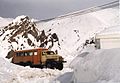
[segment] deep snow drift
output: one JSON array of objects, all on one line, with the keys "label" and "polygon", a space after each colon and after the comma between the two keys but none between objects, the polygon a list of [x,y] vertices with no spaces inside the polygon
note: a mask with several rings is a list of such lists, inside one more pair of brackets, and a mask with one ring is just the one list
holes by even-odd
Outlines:
[{"label": "deep snow drift", "polygon": [[75,83],[79,83],[83,82],[92,83],[92,82],[97,83],[119,83],[120,81],[120,77],[119,79],[120,75],[120,48],[115,48],[113,49],[95,50],[91,52],[83,52],[82,54],[78,54],[78,55],[73,61],[71,64],[71,67],[74,68],[74,75],[73,80],[74,78]]}]

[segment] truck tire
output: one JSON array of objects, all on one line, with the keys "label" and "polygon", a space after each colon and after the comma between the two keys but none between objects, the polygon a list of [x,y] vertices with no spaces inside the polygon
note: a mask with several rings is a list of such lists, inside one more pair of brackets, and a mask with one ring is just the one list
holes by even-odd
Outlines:
[{"label": "truck tire", "polygon": [[56,65],[56,69],[61,70],[63,69],[63,63],[59,63]]},{"label": "truck tire", "polygon": [[46,67],[52,69],[54,69],[53,62],[50,61],[46,63]]},{"label": "truck tire", "polygon": [[19,64],[18,62],[18,65],[25,66],[25,63],[24,62],[20,62]]},{"label": "truck tire", "polygon": [[32,64],[29,60],[27,63],[26,61],[26,66],[30,66]]}]

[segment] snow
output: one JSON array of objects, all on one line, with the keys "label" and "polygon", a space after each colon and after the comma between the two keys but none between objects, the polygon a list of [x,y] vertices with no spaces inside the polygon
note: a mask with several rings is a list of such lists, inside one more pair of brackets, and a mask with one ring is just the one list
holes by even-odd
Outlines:
[{"label": "snow", "polygon": [[116,25],[118,26],[113,26],[109,28],[107,28],[99,33],[97,34],[101,35],[105,35],[114,34],[120,34],[120,25]]},{"label": "snow", "polygon": [[106,28],[110,28],[108,27],[118,25],[119,21],[118,23],[118,8],[109,8],[107,9],[106,9],[90,13],[89,13],[82,15],[74,15],[66,17],[62,18],[64,17],[59,18],[61,17],[56,18],[53,20],[46,22],[42,22],[37,24],[38,27],[40,31],[43,29],[45,29],[47,34],[47,30],[48,32],[50,28],[51,30],[51,32],[55,32],[58,36],[60,43],[60,50],[59,47],[54,47],[57,48],[59,53],[61,54],[59,55],[62,55],[66,57],[66,56],[70,56],[74,55],[78,52],[82,50],[83,44],[84,43],[86,39],[91,39],[89,38],[94,37],[95,34],[105,29]]},{"label": "snow", "polygon": [[23,21],[21,19],[27,20],[23,18],[27,17],[28,16],[22,15],[17,17],[11,22],[13,22],[11,26],[13,25],[17,25]]},{"label": "snow", "polygon": [[119,79],[120,73],[120,63],[119,65],[120,61],[120,55],[119,57],[120,52],[120,48],[116,48],[112,49],[107,49],[99,50],[95,50],[92,52],[84,52],[76,57],[71,64],[71,66],[74,70],[74,78],[73,76],[75,83],[80,83],[84,82],[91,83],[118,83],[120,82],[120,77]]},{"label": "snow", "polygon": [[119,83],[120,81],[120,77],[119,79],[120,73],[120,55],[119,57],[120,52],[120,48],[115,48],[117,49],[97,50],[91,51],[89,52],[85,51],[81,54],[76,54],[78,55],[73,61],[70,66],[75,70],[73,72],[73,70],[69,68],[65,68],[61,71],[54,69],[56,70],[48,69],[41,69],[25,67],[20,66],[10,63],[3,58],[0,58],[0,82],[3,83],[70,83],[74,81],[76,83],[84,83],[82,82],[89,83]]},{"label": "snow", "polygon": [[3,58],[0,58],[0,82],[3,83],[51,83],[49,82],[54,81],[56,83],[57,81],[58,80],[58,83],[59,83],[59,81],[60,79],[56,79],[54,78],[61,76],[59,75],[63,75],[65,72],[69,71],[73,71],[68,68],[63,69],[62,71],[49,69],[41,69],[26,67],[24,67],[12,64],[13,63],[10,63]]},{"label": "snow", "polygon": [[0,17],[0,27],[6,26],[7,25],[14,20],[11,18],[4,18]]},{"label": "snow", "polygon": [[[103,10],[90,13],[87,14],[74,16],[74,15],[68,17],[60,18],[60,17],[50,21],[38,23],[37,26],[41,32],[44,28],[46,32],[47,33],[51,28],[51,32],[57,34],[60,42],[60,47],[56,47],[58,46],[56,45],[51,49],[55,49],[59,50],[59,54],[63,56],[67,62],[67,63],[64,64],[64,67],[62,71],[49,69],[41,69],[25,67],[14,65],[4,58],[7,54],[10,48],[8,47],[10,46],[7,40],[6,39],[3,43],[2,40],[4,37],[0,39],[0,44],[1,42],[0,49],[0,82],[3,83],[73,83],[73,81],[76,83],[84,82],[88,82],[88,83],[92,82],[97,83],[115,83],[120,82],[119,76],[120,74],[119,70],[120,66],[119,63],[120,59],[119,52],[120,49],[99,50],[97,50],[93,49],[94,45],[92,47],[88,46],[83,51],[83,42],[84,44],[86,39],[89,39],[95,35],[96,33],[101,31],[107,27],[112,26],[118,25],[118,9],[116,8],[109,8]],[[22,36],[18,35],[16,39],[18,41],[19,45],[18,45],[13,42],[12,43],[15,49],[19,46],[24,43],[26,48],[32,48],[25,42],[28,40],[23,40]],[[26,17],[24,15],[16,18],[13,22],[13,24],[19,23],[22,22],[18,19]],[[31,38],[34,42],[34,38],[32,35],[28,35],[30,39]],[[74,60],[72,59],[76,56],[77,56]],[[69,64],[70,66],[72,68],[69,68]],[[82,50],[82,55],[81,53]]]}]

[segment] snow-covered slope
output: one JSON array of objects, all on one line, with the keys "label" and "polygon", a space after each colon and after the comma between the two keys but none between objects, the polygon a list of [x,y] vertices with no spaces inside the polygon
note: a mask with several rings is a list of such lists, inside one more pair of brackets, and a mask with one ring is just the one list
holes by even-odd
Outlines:
[{"label": "snow-covered slope", "polygon": [[72,14],[71,16],[62,17],[54,18],[53,20],[46,22],[41,21],[41,22],[37,24],[37,28],[38,26],[40,31],[43,27],[46,31],[46,32],[50,30],[48,29],[51,29],[51,32],[55,32],[58,36],[60,44],[60,48],[58,48],[60,54],[67,56],[72,55],[73,55],[77,52],[81,51],[81,50],[86,39],[90,39],[92,37],[98,32],[104,29],[104,28],[108,28],[110,26],[114,26],[118,24],[119,23],[118,20],[118,16],[119,12],[117,7],[113,8],[110,8],[94,12],[81,15],[77,14],[77,15]]},{"label": "snow-covered slope", "polygon": [[11,22],[14,20],[11,18],[4,18],[0,17],[0,28],[7,25]]}]

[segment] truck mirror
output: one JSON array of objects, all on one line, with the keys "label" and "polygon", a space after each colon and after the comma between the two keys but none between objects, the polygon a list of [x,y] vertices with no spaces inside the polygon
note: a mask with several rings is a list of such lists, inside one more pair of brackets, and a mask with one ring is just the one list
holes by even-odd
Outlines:
[{"label": "truck mirror", "polygon": [[55,53],[58,54],[58,52],[59,51],[55,50]]}]

